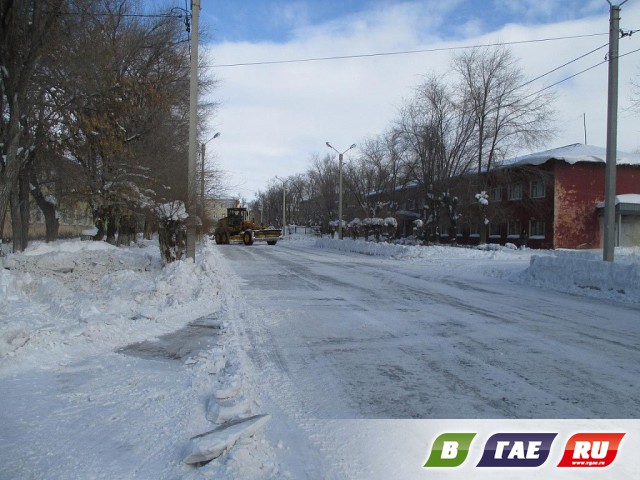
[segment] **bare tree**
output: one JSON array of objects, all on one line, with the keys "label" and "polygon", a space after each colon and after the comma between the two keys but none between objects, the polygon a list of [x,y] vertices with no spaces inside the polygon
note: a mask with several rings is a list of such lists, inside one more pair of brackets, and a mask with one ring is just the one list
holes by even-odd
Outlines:
[{"label": "bare tree", "polygon": [[348,193],[355,201],[362,215],[369,215],[373,207],[373,199],[384,193],[393,198],[393,194],[402,186],[402,158],[398,132],[393,130],[375,138],[363,141],[360,150],[360,156],[345,166],[345,181]]},{"label": "bare tree", "polygon": [[553,115],[552,102],[554,95],[548,91],[535,93],[530,93],[522,87],[525,83],[523,73],[512,53],[507,47],[488,47],[466,51],[454,57],[453,68],[460,78],[457,90],[460,102],[466,106],[474,121],[477,147],[476,156],[477,172],[488,171],[495,166],[498,161],[508,156],[517,148],[537,146],[552,136],[551,124]]},{"label": "bare tree", "polygon": [[328,154],[323,157],[316,156],[313,160],[312,167],[307,171],[313,188],[315,201],[314,216],[322,218],[326,225],[322,225],[326,228],[330,220],[337,219],[338,203],[338,180],[339,176],[338,167],[338,163],[335,158]]},{"label": "bare tree", "polygon": [[[474,147],[473,139],[474,131],[473,119],[468,114],[465,103],[457,102],[450,89],[440,77],[430,76],[416,90],[416,95],[403,109],[397,125],[404,147],[407,171],[412,179],[416,181],[424,193],[423,202],[426,223],[433,235],[440,222],[441,209],[444,205],[451,219],[457,219],[454,207],[452,214],[451,203],[452,199],[448,195],[450,178],[461,175],[468,171]],[[448,204],[442,203],[446,196]]]}]

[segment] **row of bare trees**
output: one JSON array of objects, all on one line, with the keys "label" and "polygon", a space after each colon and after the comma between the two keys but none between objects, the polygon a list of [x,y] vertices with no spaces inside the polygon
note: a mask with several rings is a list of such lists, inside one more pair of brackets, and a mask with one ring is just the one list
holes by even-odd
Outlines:
[{"label": "row of bare trees", "polygon": [[[87,205],[99,225],[117,225],[116,217],[152,211],[154,205],[176,199],[185,199],[189,95],[189,44],[183,20],[185,13],[172,10],[153,13],[138,11],[136,0],[0,0],[0,110],[2,114],[0,137],[2,156],[0,167],[0,232],[10,211],[15,251],[24,250],[28,240],[30,202],[33,198],[44,214],[48,241],[57,238],[58,211],[62,203]],[[201,88],[212,87],[212,79],[200,78]],[[208,114],[213,105],[203,105],[199,112],[201,116]]]},{"label": "row of bare trees", "polygon": [[[487,172],[517,151],[537,146],[552,137],[553,94],[549,92],[533,92],[527,87],[522,70],[512,52],[506,47],[470,49],[452,57],[451,70],[446,76],[428,75],[400,110],[387,132],[361,143],[358,156],[344,166],[345,221],[355,216],[372,216],[380,207],[379,198],[391,199],[388,209],[401,209],[400,201],[406,188],[421,192],[422,198],[417,199],[414,209],[439,211],[441,207],[449,212],[454,201],[448,194],[452,179],[471,173]],[[338,187],[338,163],[335,156],[314,157],[306,173],[290,177],[286,183],[287,218],[294,222],[324,224],[337,217]],[[260,210],[267,221],[276,222],[281,216],[283,183],[274,181],[265,191],[259,193],[253,205],[255,210]]]}]

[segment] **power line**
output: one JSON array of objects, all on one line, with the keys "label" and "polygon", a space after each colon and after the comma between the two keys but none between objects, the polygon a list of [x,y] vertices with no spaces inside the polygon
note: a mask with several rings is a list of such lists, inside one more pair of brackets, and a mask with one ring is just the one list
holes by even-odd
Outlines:
[{"label": "power line", "polygon": [[559,66],[530,80],[523,84],[515,88],[517,89],[521,88],[534,82],[542,78],[563,68],[577,61],[582,59],[595,52],[607,46],[608,46],[608,42],[594,49]]},{"label": "power line", "polygon": [[596,33],[592,34],[587,34],[571,36],[553,37],[538,39],[507,42],[499,42],[466,46],[450,47],[445,47],[426,49],[411,50],[365,54],[344,55],[281,60],[235,63],[233,64],[220,64],[206,65],[206,67],[223,68],[249,66],[255,66],[285,64],[335,60],[379,57],[386,56],[405,55],[421,53],[431,53],[445,51],[450,51],[488,47],[536,43],[563,40],[585,38],[607,35],[609,33]]},{"label": "power line", "polygon": [[[524,97],[527,98],[535,95],[567,81],[589,71],[602,65],[609,61],[606,59],[602,61],[570,76],[558,81],[535,92]],[[618,56],[617,58],[621,58],[626,56],[640,51],[640,47],[639,49],[634,50]]]}]

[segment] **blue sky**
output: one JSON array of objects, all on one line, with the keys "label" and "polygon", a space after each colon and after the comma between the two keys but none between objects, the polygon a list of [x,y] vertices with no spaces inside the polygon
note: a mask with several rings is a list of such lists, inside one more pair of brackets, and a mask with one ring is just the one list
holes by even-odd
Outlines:
[{"label": "blue sky", "polygon": [[[329,22],[340,18],[364,16],[367,12],[383,9],[391,5],[408,4],[423,5],[421,15],[428,16],[438,14],[428,2],[422,1],[364,0],[318,0],[296,1],[272,0],[230,0],[224,1],[202,0],[202,21],[211,28],[211,39],[214,43],[247,41],[252,42],[269,41],[279,43],[290,41],[299,29]],[[491,30],[508,23],[521,22],[532,24],[575,19],[608,11],[608,5],[605,0],[590,1],[586,0],[452,0],[440,2],[439,11],[449,15],[449,23],[443,23],[440,35],[459,35],[459,25],[473,25],[477,32]]]},{"label": "blue sky", "polygon": [[[377,0],[317,0],[299,1],[255,0],[202,0],[201,23],[207,34],[206,63],[219,82],[210,98],[221,104],[215,115],[208,119],[207,139],[217,132],[222,134],[207,146],[207,152],[228,175],[231,194],[239,194],[250,201],[257,191],[266,189],[276,176],[283,178],[307,171],[314,157],[331,153],[324,144],[328,140],[340,150],[384,133],[398,116],[399,110],[427,74],[447,74],[453,52],[464,46],[501,42],[511,43],[510,49],[519,62],[524,78],[532,79],[608,42],[609,6],[606,0],[433,0],[407,1]],[[556,87],[556,136],[540,150],[584,141],[584,120],[586,116],[588,144],[606,146],[607,68],[604,64]],[[620,59],[620,102],[618,148],[632,152],[640,148],[640,121],[627,110],[631,94],[630,81],[640,75],[640,52]],[[226,65],[242,63],[433,49],[453,50],[371,58],[232,67]],[[539,89],[602,62],[606,48],[531,84],[528,88]],[[640,0],[629,0],[622,8],[622,28],[640,30]],[[516,42],[598,33],[602,36],[531,44]],[[621,41],[621,54],[640,48],[640,33]],[[165,5],[185,7],[185,0],[157,0]],[[349,152],[349,157],[358,156],[357,148]]]}]

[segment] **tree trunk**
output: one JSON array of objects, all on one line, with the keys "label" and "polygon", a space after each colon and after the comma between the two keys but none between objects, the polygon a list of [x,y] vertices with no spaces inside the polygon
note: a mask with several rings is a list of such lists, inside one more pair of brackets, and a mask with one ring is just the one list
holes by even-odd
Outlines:
[{"label": "tree trunk", "polygon": [[106,221],[107,219],[107,230],[106,232],[107,236],[106,241],[114,246],[116,243],[116,236],[117,230],[116,215],[113,207],[108,207],[107,212]]},{"label": "tree trunk", "polygon": [[20,216],[21,236],[23,241],[22,250],[26,249],[29,241],[30,219],[30,191],[29,176],[27,172],[22,172],[19,177],[18,186],[19,192],[18,192]]},{"label": "tree trunk", "polygon": [[11,221],[12,225],[13,243],[13,252],[22,252],[26,247],[26,241],[23,237],[24,232],[22,224],[19,189],[15,188],[10,197]]},{"label": "tree trunk", "polygon": [[18,177],[10,196],[10,202],[13,237],[13,248],[14,252],[20,252],[25,250],[28,245],[29,223],[29,184],[28,175],[21,173]]},{"label": "tree trunk", "polygon": [[47,243],[55,241],[58,239],[59,229],[59,221],[56,216],[56,205],[46,200],[43,195],[36,193],[36,190],[32,190],[32,195],[43,214],[45,220],[46,236],[46,241]]},{"label": "tree trunk", "polygon": [[45,219],[46,237],[46,243],[57,241],[59,234],[59,221],[56,215],[56,211],[55,206],[51,205],[51,208],[46,208],[48,209],[42,211]]},{"label": "tree trunk", "polygon": [[[12,201],[14,188],[17,190],[18,179],[21,168],[24,163],[24,158],[17,155],[18,135],[19,130],[13,131],[17,126],[13,128],[13,122],[10,120],[8,133],[9,143],[4,168],[0,169],[0,218],[5,218],[8,208]],[[14,217],[12,209],[12,222]],[[16,203],[18,200],[16,193]]]},{"label": "tree trunk", "polygon": [[165,220],[161,222],[159,230],[159,246],[164,264],[170,263],[175,261],[180,260],[186,256],[186,225],[184,221]]},{"label": "tree trunk", "polygon": [[101,206],[95,209],[93,214],[94,218],[94,224],[97,229],[97,233],[93,238],[94,241],[103,241],[105,234],[105,212],[104,207]]},{"label": "tree trunk", "polygon": [[58,239],[59,229],[59,222],[56,216],[56,204],[48,201],[42,191],[36,177],[35,173],[32,169],[30,176],[31,195],[35,201],[38,207],[42,212],[45,220],[46,236],[46,241],[47,243],[55,241]]}]

